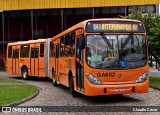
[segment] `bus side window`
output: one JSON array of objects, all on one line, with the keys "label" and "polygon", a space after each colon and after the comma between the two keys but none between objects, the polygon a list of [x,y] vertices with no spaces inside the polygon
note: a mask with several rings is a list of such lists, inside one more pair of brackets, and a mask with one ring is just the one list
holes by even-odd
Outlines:
[{"label": "bus side window", "polygon": [[39,48],[31,48],[31,58],[38,58],[39,57],[38,53],[39,55]]},{"label": "bus side window", "polygon": [[64,48],[65,42],[64,38],[63,36],[60,40],[60,57],[63,57],[65,52],[64,51],[65,46]]},{"label": "bus side window", "polygon": [[40,57],[44,57],[44,44],[42,42],[40,45]]},{"label": "bus side window", "polygon": [[16,54],[17,52],[16,57],[17,58],[19,58],[19,50],[18,48]]},{"label": "bus side window", "polygon": [[12,46],[9,46],[8,51],[8,58],[11,58],[12,56]]},{"label": "bus side window", "polygon": [[75,54],[75,32],[73,33],[71,33],[71,38],[70,45],[71,49],[70,53],[72,53],[69,55],[74,56]]},{"label": "bus side window", "polygon": [[55,48],[56,48],[55,52],[56,50],[55,57],[58,58],[59,58],[59,45],[57,44]]},{"label": "bus side window", "polygon": [[52,53],[53,57],[55,57],[56,49],[54,44],[53,43],[53,48]]},{"label": "bus side window", "polygon": [[36,57],[33,55],[35,55],[34,48],[31,48],[31,58],[32,58]]},{"label": "bus side window", "polygon": [[13,50],[13,58],[16,58],[16,50]]},{"label": "bus side window", "polygon": [[20,57],[25,58],[25,57],[29,57],[29,53],[30,45],[21,45],[20,53]]},{"label": "bus side window", "polygon": [[39,48],[35,48],[35,58],[38,58],[39,56]]},{"label": "bus side window", "polygon": [[19,58],[19,49],[15,49],[14,51],[13,49],[13,58]]},{"label": "bus side window", "polygon": [[67,58],[70,54],[70,48],[71,50],[70,43],[70,38],[71,38],[69,33],[66,37],[65,35],[65,55]]},{"label": "bus side window", "polygon": [[50,42],[50,55],[51,59],[53,57],[55,57],[55,48],[53,42]]}]

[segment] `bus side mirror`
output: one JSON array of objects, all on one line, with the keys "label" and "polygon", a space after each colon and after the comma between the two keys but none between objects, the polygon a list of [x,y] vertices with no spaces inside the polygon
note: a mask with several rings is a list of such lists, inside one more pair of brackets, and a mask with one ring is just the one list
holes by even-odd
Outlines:
[{"label": "bus side mirror", "polygon": [[78,46],[78,49],[84,49],[85,47],[85,36],[83,34],[79,37],[78,41],[78,45],[77,43]]}]

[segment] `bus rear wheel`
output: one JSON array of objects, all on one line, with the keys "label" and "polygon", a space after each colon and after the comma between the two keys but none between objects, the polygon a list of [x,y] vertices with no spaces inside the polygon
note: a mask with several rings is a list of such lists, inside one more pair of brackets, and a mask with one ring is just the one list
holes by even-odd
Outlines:
[{"label": "bus rear wheel", "polygon": [[23,67],[22,72],[22,79],[26,79],[24,80],[28,79],[28,69],[25,67]]}]

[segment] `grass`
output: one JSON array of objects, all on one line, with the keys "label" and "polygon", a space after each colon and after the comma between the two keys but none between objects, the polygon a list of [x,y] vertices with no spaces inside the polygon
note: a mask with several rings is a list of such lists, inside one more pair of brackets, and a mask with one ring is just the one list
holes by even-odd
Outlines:
[{"label": "grass", "polygon": [[7,72],[4,70],[0,70],[0,72]]},{"label": "grass", "polygon": [[160,77],[156,77],[150,76],[149,78],[150,82],[150,86],[154,86],[155,87],[160,88]]},{"label": "grass", "polygon": [[19,101],[29,96],[30,96],[35,93],[35,92],[37,88],[35,86],[31,85],[1,85],[0,88],[0,106],[4,106],[4,105]]},{"label": "grass", "polygon": [[5,69],[0,67],[0,72],[6,72],[6,70]]},{"label": "grass", "polygon": [[0,78],[0,83],[20,83],[22,82],[18,81],[10,79]]}]

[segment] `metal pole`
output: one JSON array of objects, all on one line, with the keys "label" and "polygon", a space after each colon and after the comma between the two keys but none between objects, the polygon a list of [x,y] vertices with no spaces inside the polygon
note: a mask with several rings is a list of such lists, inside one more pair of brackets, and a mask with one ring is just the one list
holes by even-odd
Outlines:
[{"label": "metal pole", "polygon": [[10,26],[9,19],[9,15],[8,17],[8,41],[10,41],[10,31],[9,24]]},{"label": "metal pole", "polygon": [[64,16],[63,9],[61,9],[61,31],[63,31],[64,23]]},{"label": "metal pole", "polygon": [[125,16],[127,16],[127,7],[125,5]]},{"label": "metal pole", "polygon": [[37,16],[36,14],[35,19],[36,30],[35,34],[36,32],[35,36],[36,34],[36,39],[38,39],[39,35],[37,27]]},{"label": "metal pole", "polygon": [[160,12],[159,11],[159,4],[156,4],[156,13],[158,16]]},{"label": "metal pole", "polygon": [[[3,57],[1,58],[5,59],[5,47],[4,44],[5,46],[4,42],[4,38],[5,36],[4,33],[5,35],[4,30],[4,12],[2,12],[2,29],[3,41]],[[5,68],[5,62],[4,64],[4,70]]]},{"label": "metal pole", "polygon": [[94,20],[95,16],[95,10],[96,9],[92,8],[92,17]]},{"label": "metal pole", "polygon": [[[51,12],[47,10],[48,12],[46,18],[47,18],[46,23],[46,33],[45,35],[48,39],[48,30],[49,24],[48,26],[49,21],[48,21],[50,13]],[[43,37],[44,37],[44,36],[43,35]]]},{"label": "metal pole", "polygon": [[158,4],[158,15],[160,15],[160,4]]},{"label": "metal pole", "polygon": [[[46,22],[46,29],[47,29],[47,32],[46,34],[48,38],[48,27],[50,26],[48,25],[48,18],[47,18],[47,22]],[[47,16],[48,17],[48,16]]]},{"label": "metal pole", "polygon": [[33,10],[31,10],[31,27],[32,39],[33,41]]}]

